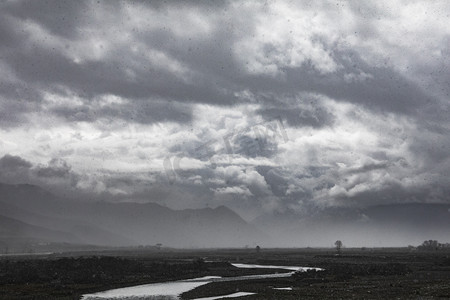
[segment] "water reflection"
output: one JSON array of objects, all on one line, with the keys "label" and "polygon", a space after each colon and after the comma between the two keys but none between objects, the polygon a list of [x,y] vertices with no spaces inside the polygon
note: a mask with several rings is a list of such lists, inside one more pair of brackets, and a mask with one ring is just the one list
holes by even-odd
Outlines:
[{"label": "water reflection", "polygon": [[158,283],[142,285],[124,288],[110,290],[102,292],[84,295],[81,299],[85,300],[114,299],[126,300],[157,299],[179,299],[178,295],[202,285],[209,283],[210,279],[201,280],[200,278],[196,278],[190,281],[181,281]]},{"label": "water reflection", "polygon": [[[288,277],[298,271],[306,271],[312,269],[320,271],[320,268],[313,268],[293,266],[256,265],[246,264],[231,264],[234,266],[240,268],[248,268],[281,269],[288,270],[292,272],[267,274],[259,275],[251,275],[235,277],[225,277],[209,276],[178,281],[170,282],[148,284],[109,290],[107,291],[84,295],[81,299],[86,300],[116,299],[119,300],[143,300],[156,299],[160,300],[173,299],[179,299],[178,295],[211,282],[237,281],[244,280],[255,279]],[[202,300],[219,299],[216,297],[210,297],[208,298],[200,298]],[[245,296],[242,293],[238,295],[233,294],[233,296],[227,295],[231,297]],[[221,296],[218,298],[222,298],[226,296]]]}]

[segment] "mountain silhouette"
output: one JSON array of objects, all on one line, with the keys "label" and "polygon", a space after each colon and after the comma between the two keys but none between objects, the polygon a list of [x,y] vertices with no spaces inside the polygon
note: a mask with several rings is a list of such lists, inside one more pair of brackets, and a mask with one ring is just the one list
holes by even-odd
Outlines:
[{"label": "mountain silhouette", "polygon": [[[61,198],[37,186],[20,184],[18,185],[0,184],[0,215],[9,220],[5,224],[5,228],[13,229],[6,224],[20,224],[15,222],[22,222],[32,227],[23,226],[22,232],[27,234],[17,235],[17,238],[28,237],[34,240],[41,240],[59,242],[63,241],[76,243],[113,246],[154,245],[160,243],[164,245],[175,247],[227,247],[251,245],[261,242],[266,236],[254,226],[249,224],[236,213],[225,206],[214,208],[175,210],[153,203],[141,203],[129,202],[123,203],[78,201]],[[59,235],[52,236],[48,233],[56,228],[61,231]],[[27,232],[37,233],[37,229],[32,226],[38,227],[43,230],[42,234],[34,235]],[[14,238],[14,231],[10,231],[9,239]],[[50,231],[45,235],[44,230]]]}]

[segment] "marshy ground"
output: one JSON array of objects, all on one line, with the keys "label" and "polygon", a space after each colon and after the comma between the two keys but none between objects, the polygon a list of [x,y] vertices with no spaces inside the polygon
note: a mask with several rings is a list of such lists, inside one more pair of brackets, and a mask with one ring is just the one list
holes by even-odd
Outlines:
[{"label": "marshy ground", "polygon": [[[183,294],[182,299],[189,299],[231,294],[237,292],[252,292],[257,294],[239,298],[240,299],[450,299],[450,251],[420,252],[402,248],[390,249],[345,249],[339,256],[332,249],[262,249],[258,254],[252,249],[188,250],[139,250],[133,249],[96,252],[81,252],[38,256],[4,257],[0,258],[0,299],[79,299],[81,295],[113,288],[156,282],[161,282],[207,276],[239,276],[257,274],[273,273],[275,270],[255,269],[239,269],[232,266],[232,262],[272,265],[286,265],[324,268],[324,271],[298,273],[286,278],[247,280],[209,283]],[[290,288],[281,290],[276,288]]]}]

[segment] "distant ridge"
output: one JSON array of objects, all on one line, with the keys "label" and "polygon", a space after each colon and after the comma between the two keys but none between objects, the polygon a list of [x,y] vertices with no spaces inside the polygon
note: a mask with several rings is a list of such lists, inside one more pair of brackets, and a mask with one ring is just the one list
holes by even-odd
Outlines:
[{"label": "distant ridge", "polygon": [[0,216],[0,240],[26,240],[44,242],[70,242],[75,243],[79,242],[75,236],[69,233],[45,228],[28,224],[24,222],[1,215]]},{"label": "distant ridge", "polygon": [[153,203],[119,202],[121,203],[76,201],[60,198],[37,186],[29,185],[12,185],[0,183],[0,207],[9,213],[9,217],[14,218],[31,226],[39,226],[44,229],[52,230],[58,228],[74,238],[69,240],[88,244],[118,246],[149,245],[161,244],[174,247],[242,247],[246,245],[255,245],[268,237],[254,226],[249,224],[236,213],[225,206],[214,208],[175,210]]}]

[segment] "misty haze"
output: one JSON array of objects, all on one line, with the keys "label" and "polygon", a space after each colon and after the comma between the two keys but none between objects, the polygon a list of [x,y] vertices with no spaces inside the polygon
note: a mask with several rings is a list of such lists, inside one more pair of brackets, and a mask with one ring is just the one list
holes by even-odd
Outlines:
[{"label": "misty haze", "polygon": [[450,34],[448,1],[110,1],[8,1],[0,3],[0,299],[218,299],[222,297],[249,299],[449,298],[450,267]]}]

